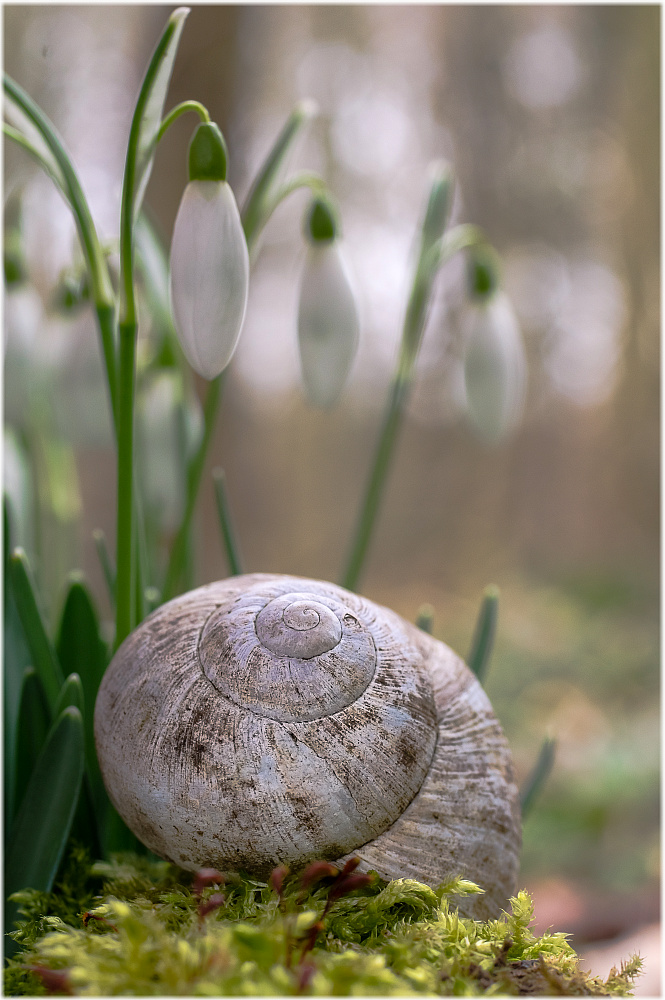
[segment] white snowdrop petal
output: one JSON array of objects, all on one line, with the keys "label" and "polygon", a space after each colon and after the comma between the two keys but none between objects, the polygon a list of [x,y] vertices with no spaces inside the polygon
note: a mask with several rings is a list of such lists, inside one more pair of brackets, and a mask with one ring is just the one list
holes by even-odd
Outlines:
[{"label": "white snowdrop petal", "polygon": [[171,298],[173,317],[183,351],[194,370],[207,379],[212,379],[219,375],[231,359],[241,331],[247,304],[249,276],[249,258],[239,213],[232,190],[227,182],[205,181],[192,181],[186,187],[175,222],[171,251]]},{"label": "white snowdrop petal", "polygon": [[307,396],[313,404],[322,407],[329,407],[337,400],[347,379],[357,348],[359,328],[358,312],[348,273],[337,243],[333,242],[309,247],[302,276],[298,318],[298,334],[303,382]]},{"label": "white snowdrop petal", "polygon": [[464,369],[468,415],[476,431],[488,442],[496,442],[513,429],[519,420],[523,409],[526,383],[526,358],[521,333],[511,304],[505,293],[497,293],[488,303],[473,307],[465,344]]}]

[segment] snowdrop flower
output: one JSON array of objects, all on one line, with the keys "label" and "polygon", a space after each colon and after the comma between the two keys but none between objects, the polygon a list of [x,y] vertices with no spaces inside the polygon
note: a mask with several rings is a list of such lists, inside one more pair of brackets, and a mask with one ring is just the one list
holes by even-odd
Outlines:
[{"label": "snowdrop flower", "polygon": [[526,384],[526,357],[520,329],[510,301],[504,292],[496,292],[487,298],[471,305],[468,315],[464,356],[464,372],[468,417],[481,438],[490,443],[496,443],[516,426],[523,410]]},{"label": "snowdrop flower", "polygon": [[194,370],[209,381],[218,376],[231,360],[243,325],[247,303],[249,276],[248,251],[235,198],[226,178],[227,157],[225,144],[219,128],[213,123],[202,123],[195,134],[189,150],[189,181],[182,198],[175,222],[171,250],[170,288],[173,317],[183,351]]},{"label": "snowdrop flower", "polygon": [[357,349],[359,328],[358,312],[348,273],[337,239],[337,227],[331,207],[321,199],[316,199],[310,210],[305,229],[308,245],[301,281],[298,317],[298,335],[303,382],[307,397],[316,407],[331,407],[340,395],[349,373]]}]

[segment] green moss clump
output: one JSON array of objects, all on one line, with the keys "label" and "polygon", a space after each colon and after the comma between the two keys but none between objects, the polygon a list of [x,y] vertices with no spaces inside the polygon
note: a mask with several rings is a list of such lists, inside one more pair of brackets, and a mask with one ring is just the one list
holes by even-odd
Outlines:
[{"label": "green moss clump", "polygon": [[642,962],[636,957],[605,982],[579,969],[577,956],[562,932],[536,937],[529,928],[534,910],[527,892],[519,893],[502,919],[483,922],[462,918],[451,904],[452,897],[480,890],[471,883],[457,878],[435,890],[408,878],[390,882],[349,875],[343,887],[328,872],[305,891],[298,878],[271,885],[242,875],[210,876],[197,886],[190,875],[170,865],[131,855],[117,856],[110,862],[91,864],[81,852],[72,855],[53,894],[24,891],[19,895],[24,919],[12,935],[23,948],[5,969],[5,995],[193,995],[197,996],[346,995],[414,996],[419,995],[627,995]]}]

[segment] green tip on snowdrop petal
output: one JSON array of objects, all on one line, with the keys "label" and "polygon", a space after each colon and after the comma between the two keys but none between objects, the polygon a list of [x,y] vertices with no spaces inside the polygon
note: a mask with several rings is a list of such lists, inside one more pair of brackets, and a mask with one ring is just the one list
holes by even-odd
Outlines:
[{"label": "green tip on snowdrop petal", "polygon": [[314,405],[325,408],[333,405],[341,393],[348,376],[358,345],[359,323],[357,307],[347,270],[337,241],[311,245],[308,249],[301,282],[298,322],[298,335],[303,382],[307,397]]},{"label": "green tip on snowdrop petal", "polygon": [[172,312],[181,347],[193,369],[208,381],[216,378],[230,362],[239,338],[246,310],[249,279],[249,256],[239,214],[232,190],[225,181],[192,181],[187,185],[177,214],[172,241],[170,283]]},{"label": "green tip on snowdrop petal", "polygon": [[500,259],[498,253],[488,244],[482,244],[470,248],[467,259],[467,285],[470,298],[476,301],[486,301],[497,292],[500,282]]},{"label": "green tip on snowdrop petal", "polygon": [[189,176],[189,181],[225,181],[227,172],[228,152],[224,138],[218,126],[213,122],[204,122],[198,126],[190,145],[188,162]]},{"label": "green tip on snowdrop petal", "polygon": [[526,357],[521,334],[511,303],[505,293],[498,292],[487,301],[470,307],[464,357],[464,371],[468,416],[473,427],[482,439],[491,445],[504,438],[518,423],[523,410],[526,382]]},{"label": "green tip on snowdrop petal", "polygon": [[329,242],[337,237],[339,229],[337,213],[330,200],[321,196],[312,201],[306,218],[305,233],[309,241],[315,244]]}]

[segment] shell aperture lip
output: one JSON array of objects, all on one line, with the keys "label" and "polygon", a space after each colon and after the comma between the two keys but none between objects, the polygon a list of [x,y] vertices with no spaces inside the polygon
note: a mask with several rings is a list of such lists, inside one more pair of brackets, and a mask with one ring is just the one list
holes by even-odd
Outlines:
[{"label": "shell aperture lip", "polygon": [[283,722],[305,722],[333,715],[355,702],[370,684],[377,667],[377,651],[371,631],[339,597],[320,588],[310,592],[292,587],[308,581],[285,578],[292,586],[266,586],[264,581],[233,600],[218,606],[203,625],[198,646],[198,654],[203,673],[219,692],[235,704],[261,716]]}]

